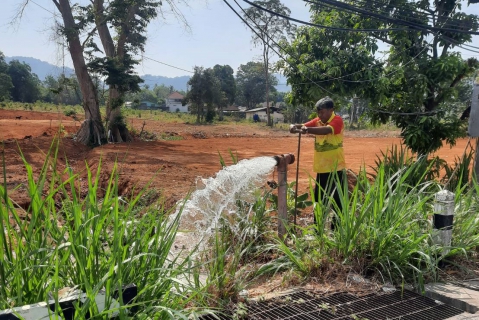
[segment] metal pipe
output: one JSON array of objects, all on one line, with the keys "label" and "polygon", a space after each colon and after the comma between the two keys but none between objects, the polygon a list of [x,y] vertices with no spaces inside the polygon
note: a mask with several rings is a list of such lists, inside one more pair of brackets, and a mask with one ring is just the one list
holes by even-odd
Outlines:
[{"label": "metal pipe", "polygon": [[286,232],[286,227],[288,219],[287,204],[287,165],[294,163],[295,159],[294,154],[284,154],[282,155],[278,155],[274,157],[277,162],[278,178],[278,236],[280,239],[284,239]]},{"label": "metal pipe", "polygon": [[298,143],[297,158],[296,176],[295,183],[295,191],[294,218],[294,228],[296,228],[297,222],[297,205],[298,191],[299,167],[300,154],[301,138],[301,130],[299,133]]}]

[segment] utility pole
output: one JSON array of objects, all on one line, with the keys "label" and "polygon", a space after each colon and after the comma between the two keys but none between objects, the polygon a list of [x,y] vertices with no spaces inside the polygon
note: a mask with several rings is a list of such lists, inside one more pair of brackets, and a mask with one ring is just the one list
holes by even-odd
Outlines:
[{"label": "utility pole", "polygon": [[479,76],[474,80],[473,91],[471,101],[471,107],[469,119],[468,133],[470,137],[476,138],[475,156],[474,165],[474,170],[476,181],[479,181]]}]

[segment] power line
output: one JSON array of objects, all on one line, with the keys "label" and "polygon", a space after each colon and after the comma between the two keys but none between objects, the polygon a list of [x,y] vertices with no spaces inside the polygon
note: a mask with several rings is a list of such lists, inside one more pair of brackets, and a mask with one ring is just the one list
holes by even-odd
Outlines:
[{"label": "power line", "polygon": [[[375,10],[388,4],[383,2],[370,0],[365,0],[367,1],[363,1],[362,6],[358,6],[359,8],[364,9],[368,11],[376,11],[376,13],[383,14],[390,16],[392,15],[386,10],[377,10]],[[420,18],[424,18],[434,23],[438,19],[442,17],[433,14],[433,13],[414,11],[413,12],[416,16],[413,15],[413,17]],[[396,11],[401,10],[406,10],[410,11],[412,9],[405,6],[397,5],[389,8],[394,10],[393,16],[399,18],[411,19],[411,15],[405,15]],[[449,18],[447,24],[449,26],[454,26],[461,27],[463,20],[453,19]],[[333,5],[329,4],[320,4],[331,8],[352,11],[350,10],[339,8]],[[362,1],[356,0],[354,4],[360,4]],[[423,8],[419,8],[415,8],[420,10]]]},{"label": "power line", "polygon": [[[245,20],[228,2],[227,0],[223,0],[228,6],[245,24],[261,39],[265,42],[264,38]],[[279,57],[289,64],[290,63],[278,52],[268,43],[268,47],[272,49]],[[250,18],[245,11],[238,3],[236,0],[233,1],[238,5],[248,18],[254,22],[254,20]],[[318,87],[329,94],[334,95],[333,93],[324,88],[317,84],[316,84]],[[268,34],[264,34],[276,45],[281,48]],[[308,79],[315,83],[313,80],[308,77]],[[294,66],[290,64],[292,67],[296,67]]]},{"label": "power line", "polygon": [[[147,59],[160,64],[183,71],[191,73],[194,73],[194,71],[188,70],[165,63],[149,57],[142,55],[141,54],[142,58]],[[40,5],[36,2],[32,0],[28,0],[39,7],[45,11],[49,12],[50,13],[56,17],[60,17],[59,15],[54,12],[51,11]],[[114,44],[113,42],[112,44]]]},{"label": "power line", "polygon": [[378,32],[401,31],[408,31],[407,29],[403,28],[378,29],[358,29],[344,28],[321,25],[293,18],[273,11],[256,4],[252,2],[247,0],[242,0],[245,2],[261,10],[288,20],[292,21],[306,25],[332,30],[338,31],[353,32]]},{"label": "power line", "polygon": [[[247,0],[242,0],[249,4],[261,10],[280,17],[310,26],[327,29],[336,31],[351,32],[369,32],[374,33],[372,32],[389,31],[414,31],[409,29],[366,29],[360,29],[342,28],[326,26],[312,23],[292,18],[279,13],[273,11],[258,5]],[[473,52],[478,54],[479,52],[466,48],[462,47],[462,45],[457,42],[454,45],[464,50]],[[453,43],[449,38],[443,35],[435,34],[446,42]],[[419,29],[416,27],[410,27],[413,29]],[[310,1],[304,0],[305,2],[309,2],[314,3]],[[423,31],[427,31],[425,28]]]},{"label": "power line", "polygon": [[141,56],[144,58],[155,62],[160,64],[164,65],[180,70],[191,73],[194,73],[194,71],[184,69],[168,64],[154,59],[146,56]]},{"label": "power line", "polygon": [[[382,21],[387,21],[393,23],[411,27],[412,28],[422,31],[427,30],[439,32],[447,31],[450,32],[468,34],[475,35],[479,35],[479,32],[475,31],[453,29],[441,27],[441,28],[436,27],[432,26],[419,24],[400,19],[394,18],[371,12],[348,4],[334,0],[317,0],[318,2],[310,0],[302,0],[305,2],[313,4],[320,4],[320,2],[332,5],[338,8],[341,8],[372,17],[376,18]],[[249,2],[248,0],[243,1]]]},{"label": "power line", "polygon": [[[410,112],[394,112],[383,110],[374,110],[369,108],[365,108],[373,112],[374,112],[392,115],[424,115],[435,114],[447,111],[442,109],[438,109],[430,111]],[[237,12],[224,0],[224,1],[236,14],[260,39],[264,40]],[[406,65],[415,61],[414,59],[427,49],[429,47],[426,46],[414,57],[407,63],[402,65],[403,68]],[[314,84],[323,90],[329,93],[334,96],[337,96],[317,84],[317,83],[322,81],[312,81],[307,84]],[[274,49],[268,42],[267,44],[272,50],[278,54],[278,56],[293,67],[295,67],[276,51]],[[386,77],[398,71],[399,69],[386,75],[384,75],[376,79],[371,79],[357,82],[365,82],[369,81],[376,80]],[[284,51],[286,51],[277,43],[270,37],[266,34],[271,41],[277,46]],[[254,22],[254,20],[249,17],[243,8],[234,0],[236,4],[240,7],[247,17]],[[331,79],[324,81],[333,81]],[[305,66],[309,68],[306,64]],[[247,0],[243,1],[248,2]],[[340,97],[344,100],[344,98]],[[298,60],[297,58],[294,59]]]}]

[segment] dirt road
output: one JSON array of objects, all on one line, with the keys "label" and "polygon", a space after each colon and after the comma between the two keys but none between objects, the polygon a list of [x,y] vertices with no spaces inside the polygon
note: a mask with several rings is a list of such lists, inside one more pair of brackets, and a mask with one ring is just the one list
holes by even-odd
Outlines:
[{"label": "dirt road", "polygon": [[[115,161],[119,163],[121,192],[126,193],[143,186],[152,179],[151,187],[159,190],[170,205],[185,196],[194,187],[197,176],[210,177],[220,170],[220,153],[228,164],[232,164],[230,151],[240,159],[289,153],[297,154],[298,136],[279,130],[270,130],[261,125],[203,125],[199,126],[180,123],[170,124],[146,120],[145,129],[156,134],[184,139],[167,141],[138,141],[120,144],[109,144],[92,150],[76,143],[70,138],[61,138],[58,163],[60,171],[64,169],[67,161],[70,167],[84,176],[85,160],[94,170],[102,158],[102,179],[105,183]],[[63,134],[73,133],[81,124],[70,118],[54,113],[46,113],[0,110],[0,139],[4,141],[3,146],[7,170],[6,181],[10,190],[26,182],[26,171],[20,156],[19,148],[38,174],[55,134],[61,125]],[[383,132],[351,131],[346,133],[344,144],[347,167],[356,173],[362,165],[370,166],[374,164],[377,154],[395,144],[401,144],[396,132]],[[313,136],[303,136],[301,145],[299,182],[300,190],[306,191],[308,187],[308,177],[312,172]],[[445,147],[440,150],[439,156],[451,163],[463,153],[467,140],[462,138],[454,148]],[[23,207],[29,206],[25,186],[21,186],[11,193],[11,197]],[[139,131],[145,120],[129,118],[128,123]],[[289,168],[288,181],[294,180],[296,172],[296,162]],[[3,172],[0,176],[3,182]],[[272,178],[277,178],[273,172]]]}]

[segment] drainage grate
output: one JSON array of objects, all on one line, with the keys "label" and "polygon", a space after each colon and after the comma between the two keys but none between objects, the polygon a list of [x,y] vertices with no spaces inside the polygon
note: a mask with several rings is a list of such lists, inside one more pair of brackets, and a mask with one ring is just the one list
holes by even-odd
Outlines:
[{"label": "drainage grate", "polygon": [[[302,320],[364,319],[371,320],[397,319],[406,320],[443,320],[461,314],[463,311],[409,291],[388,293],[367,295],[362,297],[358,297],[345,293],[338,293],[327,296],[321,296],[309,291],[302,291],[264,301],[247,303],[248,315],[246,319],[253,320],[273,320],[277,319]],[[226,320],[233,318],[224,316],[205,316],[203,320],[216,319]]]}]

